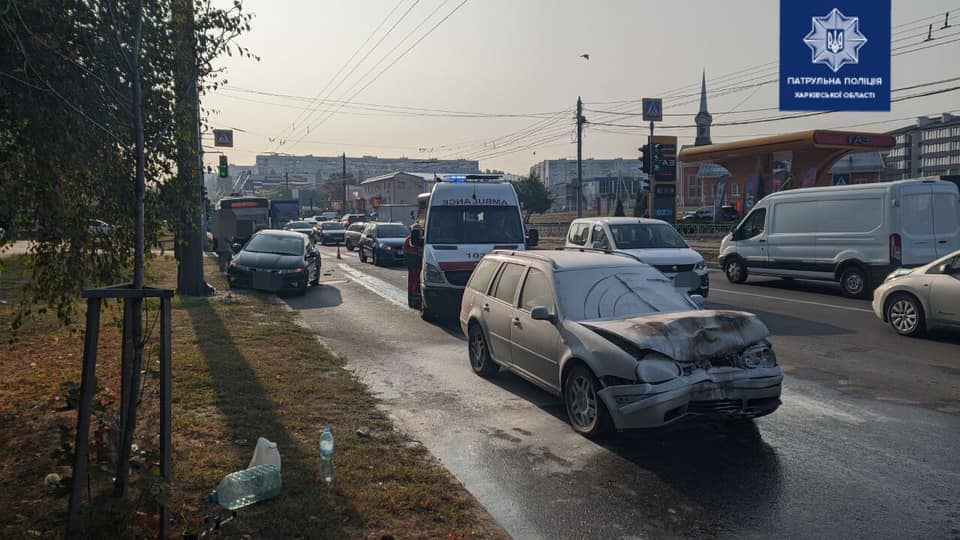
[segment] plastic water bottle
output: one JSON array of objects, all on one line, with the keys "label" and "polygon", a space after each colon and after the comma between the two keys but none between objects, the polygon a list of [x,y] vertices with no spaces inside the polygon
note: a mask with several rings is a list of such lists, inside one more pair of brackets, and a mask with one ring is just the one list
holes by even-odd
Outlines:
[{"label": "plastic water bottle", "polygon": [[209,494],[208,499],[210,503],[218,505],[228,510],[234,510],[277,496],[281,488],[281,471],[279,467],[273,464],[263,464],[229,474],[221,482],[215,491]]},{"label": "plastic water bottle", "polygon": [[320,463],[320,469],[318,479],[324,483],[328,484],[332,483],[334,476],[334,438],[329,428],[330,427],[326,427],[321,435],[319,443]]}]

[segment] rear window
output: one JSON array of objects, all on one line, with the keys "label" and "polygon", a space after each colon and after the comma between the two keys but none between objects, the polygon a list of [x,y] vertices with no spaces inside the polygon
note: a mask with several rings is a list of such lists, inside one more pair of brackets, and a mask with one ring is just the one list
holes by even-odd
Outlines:
[{"label": "rear window", "polygon": [[432,206],[429,212],[425,242],[431,244],[524,244],[523,228],[517,206]]},{"label": "rear window", "polygon": [[345,226],[341,223],[331,222],[324,222],[320,224],[321,230],[343,230]]},{"label": "rear window", "polygon": [[496,298],[512,305],[518,285],[523,274],[525,267],[515,264],[508,263],[504,266],[494,292]]},{"label": "rear window", "polygon": [[484,294],[487,292],[490,283],[498,266],[498,261],[488,259],[482,261],[474,270],[467,286],[472,289]]},{"label": "rear window", "polygon": [[359,232],[363,230],[366,225],[367,224],[361,223],[355,223],[350,226],[348,230],[350,231]]},{"label": "rear window", "polygon": [[403,225],[382,224],[377,226],[376,232],[379,238],[405,238],[410,233],[407,227]]}]

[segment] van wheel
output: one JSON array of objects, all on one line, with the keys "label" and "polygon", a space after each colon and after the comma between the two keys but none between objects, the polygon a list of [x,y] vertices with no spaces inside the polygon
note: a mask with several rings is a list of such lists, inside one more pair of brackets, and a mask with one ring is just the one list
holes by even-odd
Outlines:
[{"label": "van wheel", "polygon": [[727,278],[731,283],[742,283],[747,280],[748,273],[743,260],[738,257],[730,257],[724,264],[724,271]]},{"label": "van wheel", "polygon": [[886,316],[891,326],[898,334],[906,336],[916,336],[921,334],[924,329],[924,313],[922,307],[913,296],[906,294],[899,294],[887,301]]},{"label": "van wheel", "polygon": [[842,272],[840,282],[841,288],[844,295],[850,298],[863,298],[868,288],[868,282],[866,274],[859,266],[849,266]]}]

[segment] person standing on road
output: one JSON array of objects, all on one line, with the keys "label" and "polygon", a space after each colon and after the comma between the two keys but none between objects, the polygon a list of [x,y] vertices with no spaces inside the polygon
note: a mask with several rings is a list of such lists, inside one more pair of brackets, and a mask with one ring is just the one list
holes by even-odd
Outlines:
[{"label": "person standing on road", "polygon": [[404,243],[404,258],[408,272],[408,306],[414,309],[420,309],[421,305],[420,280],[420,275],[422,267],[423,247],[422,227],[418,224],[414,224]]}]

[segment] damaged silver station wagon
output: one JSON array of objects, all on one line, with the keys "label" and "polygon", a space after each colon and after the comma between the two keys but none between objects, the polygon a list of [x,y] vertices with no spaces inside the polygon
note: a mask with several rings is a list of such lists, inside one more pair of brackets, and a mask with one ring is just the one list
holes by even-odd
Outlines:
[{"label": "damaged silver station wagon", "polygon": [[484,258],[472,274],[461,304],[460,323],[468,339],[470,364],[475,373],[488,378],[504,367],[552,393],[561,396],[573,429],[591,438],[611,431],[664,426],[692,414],[748,420],[769,414],[779,408],[783,373],[768,339],[769,330],[755,315],[743,312],[701,309],[697,300],[688,296],[680,275],[672,281],[656,269],[626,254],[583,250],[525,252],[495,251]]}]

